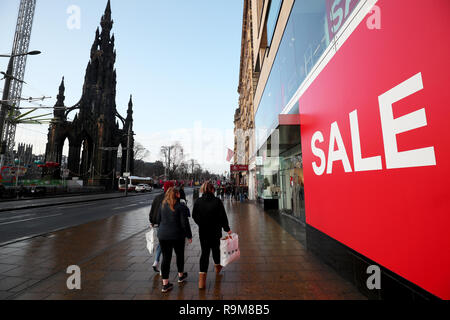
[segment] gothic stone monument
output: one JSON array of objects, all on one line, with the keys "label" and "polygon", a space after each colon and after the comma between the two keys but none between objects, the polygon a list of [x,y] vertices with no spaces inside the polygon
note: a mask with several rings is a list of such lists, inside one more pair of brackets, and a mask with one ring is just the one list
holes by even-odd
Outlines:
[{"label": "gothic stone monument", "polygon": [[[120,144],[123,148],[121,168],[121,174],[126,170],[126,161],[129,150],[126,150],[129,130],[133,125],[132,109],[133,105],[131,96],[126,119],[117,112],[115,103],[116,93],[116,71],[114,67],[116,56],[114,45],[115,40],[114,35],[110,36],[112,25],[110,0],[109,0],[101,21],[101,34],[97,28],[94,42],[91,49],[90,60],[87,66],[81,99],[75,106],[68,108],[64,106],[65,94],[64,77],[61,83],[54,110],[54,117],[49,127],[48,140],[46,148],[46,162],[52,162],[61,163],[64,143],[67,138],[69,143],[68,167],[71,177],[78,177],[83,180],[85,185],[104,186],[108,189],[112,187],[116,172],[117,148]],[[50,170],[46,173],[54,176],[52,178],[59,178],[60,170]],[[76,110],[78,111],[73,121],[68,121],[67,117],[69,113]],[[130,153],[130,171],[133,172],[133,152]],[[133,151],[134,139],[132,134],[130,146]],[[117,119],[121,121],[123,128],[120,128]]]}]

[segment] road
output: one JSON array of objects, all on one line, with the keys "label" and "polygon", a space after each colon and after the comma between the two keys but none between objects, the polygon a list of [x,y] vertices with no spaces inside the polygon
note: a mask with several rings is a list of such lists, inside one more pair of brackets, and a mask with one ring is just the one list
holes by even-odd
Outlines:
[{"label": "road", "polygon": [[[60,205],[39,208],[18,210],[14,211],[7,211],[0,213],[0,244],[6,243],[67,228],[110,217],[141,209],[145,207],[149,208],[153,200],[162,191],[158,190],[147,194],[125,198],[111,199],[72,204]],[[190,190],[186,190],[186,193],[193,192]]]}]

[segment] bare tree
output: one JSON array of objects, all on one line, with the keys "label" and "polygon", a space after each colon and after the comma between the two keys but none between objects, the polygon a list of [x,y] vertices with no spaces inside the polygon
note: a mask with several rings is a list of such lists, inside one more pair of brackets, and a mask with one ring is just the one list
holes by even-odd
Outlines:
[{"label": "bare tree", "polygon": [[184,156],[184,150],[179,142],[175,142],[172,146],[162,146],[160,151],[161,151],[162,160],[166,169],[166,174],[165,172],[166,179],[169,178],[170,180],[173,176],[179,165],[183,162]]},{"label": "bare tree", "polygon": [[200,165],[194,169],[193,174],[193,180],[197,180],[195,181],[201,180],[203,172],[202,167],[201,169]]},{"label": "bare tree", "polygon": [[161,146],[160,153],[161,151],[162,160],[164,167],[164,174],[166,180],[167,178],[167,172],[169,167],[170,169],[171,161],[171,150],[172,150],[171,146]]},{"label": "bare tree", "polygon": [[133,149],[134,155],[134,159],[135,161],[139,161],[143,160],[147,157],[148,157],[150,153],[141,143],[137,142],[136,142],[134,146],[134,151]]},{"label": "bare tree", "polygon": [[177,168],[175,174],[176,172],[176,177],[177,179],[181,179],[183,180],[188,179],[189,175],[189,167],[188,163],[184,162],[181,162],[179,166]]},{"label": "bare tree", "polygon": [[157,179],[162,175],[164,174],[164,166],[162,162],[158,161],[152,163],[150,162],[145,162],[141,160],[137,160],[139,161],[135,161],[135,168],[134,168],[136,176],[148,177],[152,177]]},{"label": "bare tree", "polygon": [[191,179],[195,179],[195,174],[196,170],[200,169],[201,171],[201,167],[199,163],[194,159],[190,159],[187,164],[188,164],[189,173],[191,174]]}]

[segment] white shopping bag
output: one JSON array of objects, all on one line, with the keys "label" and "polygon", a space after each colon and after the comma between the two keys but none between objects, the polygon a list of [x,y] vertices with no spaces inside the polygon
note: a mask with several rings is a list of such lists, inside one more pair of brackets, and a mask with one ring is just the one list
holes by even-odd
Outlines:
[{"label": "white shopping bag", "polygon": [[149,232],[146,233],[147,248],[151,256],[154,253],[157,247],[158,243],[157,233],[157,229],[155,228],[151,228]]},{"label": "white shopping bag", "polygon": [[239,241],[238,235],[236,233],[232,233],[231,235],[221,239],[220,242],[220,264],[224,267],[240,258]]}]

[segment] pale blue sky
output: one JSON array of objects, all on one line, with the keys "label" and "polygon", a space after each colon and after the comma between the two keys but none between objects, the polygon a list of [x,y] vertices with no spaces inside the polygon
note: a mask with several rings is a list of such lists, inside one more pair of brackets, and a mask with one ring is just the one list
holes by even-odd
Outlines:
[{"label": "pale blue sky", "polygon": [[[209,128],[200,135],[211,135],[207,142],[224,151],[223,164],[218,158],[211,163],[207,155],[194,152],[198,147],[187,147],[189,156],[197,158],[206,166],[220,172],[228,166],[225,162],[226,147],[232,148],[233,115],[238,103],[237,88],[238,84],[243,0],[194,0],[188,1],[112,0],[113,31],[116,38],[117,62],[117,107],[120,114],[125,114],[130,94],[133,94],[136,139],[152,151],[149,160],[159,159],[158,151],[161,144],[184,139],[194,131],[195,121],[201,121],[202,128]],[[42,55],[28,57],[25,81],[30,84],[24,86],[23,96],[56,96],[61,77],[65,75],[66,93],[66,105],[72,105],[79,100],[93,39],[106,5],[107,0],[37,0],[30,50],[41,50]],[[0,53],[7,53],[11,51],[19,0],[2,0],[0,4]],[[46,139],[47,126],[19,128],[17,139],[36,144],[36,149],[42,149]],[[70,15],[66,11],[72,4],[81,8],[81,29],[70,29],[66,26]],[[1,58],[0,70],[5,72],[8,58]],[[54,98],[43,103],[52,106],[56,102]],[[197,144],[193,138],[185,144]],[[199,149],[211,148],[208,144]],[[0,89],[5,84],[1,80]],[[214,137],[221,134],[227,137]]]}]

